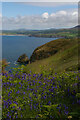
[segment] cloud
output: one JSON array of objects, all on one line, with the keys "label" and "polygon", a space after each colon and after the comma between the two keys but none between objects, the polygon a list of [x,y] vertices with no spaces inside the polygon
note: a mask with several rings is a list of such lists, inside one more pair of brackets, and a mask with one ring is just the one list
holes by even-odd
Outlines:
[{"label": "cloud", "polygon": [[46,19],[50,16],[49,15],[48,12],[46,12],[42,14],[42,17]]},{"label": "cloud", "polygon": [[2,17],[2,14],[0,12],[0,17]]},{"label": "cloud", "polygon": [[2,14],[0,12],[0,31],[2,28]]},{"label": "cloud", "polygon": [[69,1],[65,1],[65,3],[63,0],[61,1],[59,0],[55,2],[55,0],[50,0],[52,1],[48,0],[47,1],[45,0],[40,1],[42,2],[38,1],[39,2],[36,1],[32,2],[34,1],[30,2],[24,2],[20,3],[23,4],[28,5],[26,4],[30,5],[44,7],[44,6],[47,7],[53,7],[62,6],[69,5],[67,6],[72,5],[78,5],[77,0],[76,2],[72,1],[70,3],[70,0]]},{"label": "cloud", "polygon": [[72,15],[74,16],[78,16],[78,12],[73,12]]},{"label": "cloud", "polygon": [[58,17],[59,16],[66,16],[67,14],[67,12],[65,11],[60,11],[56,13]]},{"label": "cloud", "polygon": [[59,11],[54,13],[54,12],[50,14],[47,12],[45,12],[41,15],[35,15],[27,16],[29,15],[25,16],[19,16],[13,17],[7,18],[9,17],[3,17],[2,21],[3,29],[19,29],[23,28],[28,29],[40,29],[55,28],[63,28],[76,26],[78,23],[78,14],[77,10],[73,10],[71,11]]}]

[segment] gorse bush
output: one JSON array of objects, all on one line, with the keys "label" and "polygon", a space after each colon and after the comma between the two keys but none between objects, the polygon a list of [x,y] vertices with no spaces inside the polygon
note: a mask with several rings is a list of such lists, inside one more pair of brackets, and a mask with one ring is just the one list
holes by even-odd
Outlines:
[{"label": "gorse bush", "polygon": [[3,74],[2,76],[3,84],[2,82],[3,90],[2,94],[3,96],[3,104],[2,118],[10,119],[23,118],[35,118],[50,119],[56,120],[66,119],[64,120],[70,119],[74,119],[78,120],[80,118],[79,114],[80,108],[79,109],[80,99],[80,94],[78,90],[77,84],[79,81],[80,80],[79,71],[66,72],[60,73],[56,73],[52,74],[51,68],[48,75],[43,70],[41,74],[25,73],[23,73],[23,69],[22,67],[20,68],[16,68],[13,70]]}]

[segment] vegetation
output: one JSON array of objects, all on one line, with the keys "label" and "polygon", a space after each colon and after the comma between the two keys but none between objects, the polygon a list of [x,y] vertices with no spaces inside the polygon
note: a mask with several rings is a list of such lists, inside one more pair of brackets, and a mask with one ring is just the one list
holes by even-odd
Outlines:
[{"label": "vegetation", "polygon": [[4,30],[2,31],[3,35],[26,35],[32,37],[30,36],[41,37],[54,37],[52,38],[56,37],[60,37],[69,38],[73,38],[78,36],[78,30],[80,27],[80,26],[76,26],[73,28],[71,28],[67,29],[69,28],[65,29],[53,29],[39,30],[28,30],[24,29],[20,30]]},{"label": "vegetation", "polygon": [[66,70],[66,71],[77,70],[80,66],[78,59],[79,58],[78,49],[79,44],[78,43],[79,39],[75,39],[77,38],[73,39],[62,39],[54,40],[43,45],[35,49],[30,59],[31,64],[29,64],[25,67],[24,68],[24,72],[31,71],[34,73],[34,72],[37,73],[41,73],[39,72],[43,69],[42,68],[45,70],[49,71],[50,67],[51,68],[53,73],[56,72],[58,72]]},{"label": "vegetation", "polygon": [[77,120],[80,118],[79,114],[80,108],[79,106],[80,102],[80,94],[77,86],[80,79],[80,71],[64,72],[60,73],[56,73],[52,74],[51,71],[49,72],[48,73],[43,70],[40,72],[43,72],[39,74],[27,73],[23,73],[23,66],[20,68],[16,68],[12,71],[10,71],[7,73],[3,74],[3,94],[2,92],[3,98],[3,107],[2,118],[10,119],[23,118],[27,118],[25,119],[32,118],[30,119],[34,118],[38,119],[39,118],[51,120],[51,119],[58,120],[64,119],[67,120],[71,119],[74,120],[76,119]]},{"label": "vegetation", "polygon": [[[35,49],[30,59],[31,62],[37,60],[43,59],[51,56],[58,53],[61,54],[59,53],[63,54],[61,53],[65,51],[68,52],[68,50],[70,54],[70,51],[72,55],[72,52],[76,51],[76,53],[78,49],[76,50],[76,49],[78,46],[78,39],[77,38],[71,39],[63,39],[65,38],[62,39],[54,40],[43,45]],[[72,51],[73,48],[74,51]]]},{"label": "vegetation", "polygon": [[[45,44],[37,48],[33,53],[30,59],[31,64],[26,65],[22,65],[18,67],[11,69],[13,70],[6,71],[3,68],[2,76],[2,85],[3,89],[2,94],[3,97],[2,102],[2,120],[7,119],[11,119],[9,120],[16,119],[31,119],[31,120],[35,119],[56,120],[79,120],[80,118],[80,113],[79,115],[80,107],[80,90],[79,86],[80,84],[80,67],[78,57],[80,57],[78,53],[78,47],[79,39],[75,38],[70,38],[68,39],[61,39],[55,40]],[[3,67],[4,68],[6,64],[5,63],[7,62],[4,62]]]},{"label": "vegetation", "polygon": [[3,58],[2,63],[2,72],[5,73],[6,72],[5,69],[7,65],[8,67],[8,63],[5,58],[4,60]]}]

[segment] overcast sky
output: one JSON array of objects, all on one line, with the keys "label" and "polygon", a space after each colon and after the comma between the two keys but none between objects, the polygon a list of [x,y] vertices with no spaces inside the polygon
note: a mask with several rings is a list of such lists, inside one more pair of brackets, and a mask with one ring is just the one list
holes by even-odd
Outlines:
[{"label": "overcast sky", "polygon": [[[70,27],[69,28],[77,25],[78,23],[78,4],[74,3],[45,3],[47,2],[43,3],[28,3],[30,2],[22,3],[15,3],[11,2],[13,3],[7,2],[6,4],[5,1],[2,5],[2,29],[10,29],[8,30],[15,29],[40,29],[57,28],[66,28]],[[0,14],[0,20],[1,18],[1,12]]]}]

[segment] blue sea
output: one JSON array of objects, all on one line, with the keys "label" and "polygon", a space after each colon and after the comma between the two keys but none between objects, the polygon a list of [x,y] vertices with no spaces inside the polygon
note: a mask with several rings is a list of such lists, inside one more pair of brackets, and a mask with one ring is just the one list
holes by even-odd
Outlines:
[{"label": "blue sea", "polygon": [[35,37],[21,36],[2,36],[2,58],[7,60],[7,62],[11,63],[9,64],[10,66],[6,68],[15,67],[16,62],[19,56],[20,56],[25,53],[28,57],[29,59],[35,49],[40,46],[44,44],[53,40],[58,39],[56,38],[45,38]]}]

